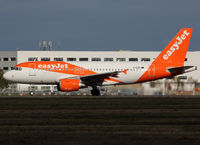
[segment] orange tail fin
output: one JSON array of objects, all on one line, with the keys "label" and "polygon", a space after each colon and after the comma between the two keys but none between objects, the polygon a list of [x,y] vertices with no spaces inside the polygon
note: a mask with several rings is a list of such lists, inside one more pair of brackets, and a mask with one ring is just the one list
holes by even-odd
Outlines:
[{"label": "orange tail fin", "polygon": [[159,64],[165,63],[163,64],[170,63],[168,64],[175,66],[173,67],[180,66],[184,66],[184,63],[185,59],[189,44],[192,33],[193,28],[184,28],[179,31],[179,32],[167,46],[160,54],[156,59],[154,62],[155,63],[161,63]]},{"label": "orange tail fin", "polygon": [[172,75],[167,71],[167,68],[180,67],[184,66],[185,59],[189,44],[192,33],[193,28],[184,28],[179,31],[179,32],[167,46],[152,63],[149,67],[147,71],[141,76],[137,82],[143,82],[147,81],[154,80],[170,76]]}]

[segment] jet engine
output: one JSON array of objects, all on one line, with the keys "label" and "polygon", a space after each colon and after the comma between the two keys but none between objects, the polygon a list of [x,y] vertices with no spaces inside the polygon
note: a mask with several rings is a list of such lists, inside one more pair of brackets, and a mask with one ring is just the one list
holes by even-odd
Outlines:
[{"label": "jet engine", "polygon": [[83,84],[82,84],[80,80],[76,79],[61,79],[57,85],[58,90],[61,91],[69,92],[73,91],[77,91],[81,88],[87,87]]}]

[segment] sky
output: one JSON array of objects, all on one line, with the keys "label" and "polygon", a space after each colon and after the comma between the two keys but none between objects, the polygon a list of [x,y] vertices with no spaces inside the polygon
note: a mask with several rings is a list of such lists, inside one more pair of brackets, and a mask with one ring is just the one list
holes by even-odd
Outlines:
[{"label": "sky", "polygon": [[[189,50],[192,51],[200,51],[200,0],[0,0],[0,50],[16,50],[16,48],[23,50],[39,50],[39,40],[49,40],[53,41],[55,50],[67,50],[96,51],[112,51],[122,49],[140,51],[159,51],[163,50],[181,28],[186,27],[190,27],[194,28]],[[57,48],[58,40],[60,43],[60,48]]]}]

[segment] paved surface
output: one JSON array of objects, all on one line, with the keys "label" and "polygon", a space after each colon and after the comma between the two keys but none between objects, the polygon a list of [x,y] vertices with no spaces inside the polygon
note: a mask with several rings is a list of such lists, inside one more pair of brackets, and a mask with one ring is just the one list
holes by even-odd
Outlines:
[{"label": "paved surface", "polygon": [[43,98],[39,97],[33,98],[0,98],[0,144],[13,145],[19,144],[22,145],[31,145],[40,144],[49,145],[53,144],[82,145],[144,145],[148,144],[155,145],[171,145],[175,144],[180,145],[196,145],[200,143],[200,98],[194,98],[190,96],[173,98],[141,97],[140,98],[128,97],[115,98],[95,97],[89,97],[77,97]]}]

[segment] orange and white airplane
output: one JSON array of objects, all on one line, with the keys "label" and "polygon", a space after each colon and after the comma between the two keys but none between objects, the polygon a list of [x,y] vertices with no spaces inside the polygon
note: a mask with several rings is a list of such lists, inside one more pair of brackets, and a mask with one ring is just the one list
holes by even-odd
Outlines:
[{"label": "orange and white airplane", "polygon": [[56,61],[38,61],[21,63],[15,66],[15,70],[12,70],[5,73],[3,77],[8,80],[14,82],[18,83],[33,84],[57,84],[59,90],[68,92],[73,91],[77,91],[81,88],[92,87],[91,94],[94,95],[100,95],[100,91],[98,90],[98,86],[114,85],[129,84],[140,83],[174,76],[188,72],[193,71],[198,68],[194,66],[184,66],[184,63],[190,40],[192,33],[193,28],[183,28],[168,45],[159,55],[153,62],[149,63],[117,62],[74,62],[72,63]]}]

